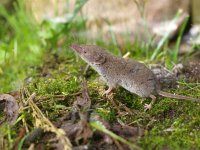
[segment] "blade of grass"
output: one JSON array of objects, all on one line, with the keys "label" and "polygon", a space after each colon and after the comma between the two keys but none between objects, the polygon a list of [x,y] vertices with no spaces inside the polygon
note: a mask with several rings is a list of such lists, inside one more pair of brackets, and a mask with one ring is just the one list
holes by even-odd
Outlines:
[{"label": "blade of grass", "polygon": [[187,24],[189,20],[189,16],[187,16],[184,21],[182,26],[181,27],[178,37],[176,43],[175,50],[173,54],[173,60],[176,64],[178,61],[178,54],[181,42],[182,37],[185,30]]},{"label": "blade of grass", "polygon": [[[107,20],[105,21],[108,23],[109,27],[109,31],[111,36],[112,42],[117,48],[118,43],[117,45],[117,41],[116,36],[111,26],[111,23]],[[122,57],[122,53],[118,47],[118,55]]]},{"label": "blade of grass", "polygon": [[97,121],[94,121],[89,124],[93,127],[91,128],[93,128],[102,132],[112,137],[112,138],[117,140],[125,144],[126,144],[131,147],[138,150],[141,150],[141,148],[134,144],[119,136],[107,129],[106,128],[101,122]]},{"label": "blade of grass", "polygon": [[73,20],[76,16],[79,11],[80,13],[80,11],[85,4],[88,0],[76,0],[75,6],[74,10],[72,14],[68,19],[67,22],[72,22]]},{"label": "blade of grass", "polygon": [[168,39],[171,32],[171,26],[178,20],[182,13],[182,12],[183,11],[179,10],[173,19],[170,23],[169,25],[169,29],[165,34],[161,40],[159,42],[157,46],[150,59],[152,61],[155,59],[162,47]]}]

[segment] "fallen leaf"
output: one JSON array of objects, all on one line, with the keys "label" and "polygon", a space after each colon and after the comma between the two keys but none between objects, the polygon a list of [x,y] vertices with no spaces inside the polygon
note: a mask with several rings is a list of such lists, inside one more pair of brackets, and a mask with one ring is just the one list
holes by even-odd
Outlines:
[{"label": "fallen leaf", "polygon": [[[93,133],[90,127],[88,122],[89,118],[89,114],[88,110],[90,109],[91,105],[91,100],[89,96],[87,85],[87,84],[84,78],[82,78],[82,97],[78,96],[76,100],[73,104],[72,112],[70,113],[69,114],[68,118],[69,120],[62,123],[61,127],[66,133],[68,137],[78,145],[80,144],[80,141],[84,141],[81,143],[86,143],[88,139],[92,137]],[[79,117],[75,116],[75,114],[78,114]]]},{"label": "fallen leaf", "polygon": [[86,81],[83,77],[82,82],[82,97],[77,97],[77,100],[74,102],[73,107],[75,110],[87,111],[91,106],[91,99],[90,99],[88,90]]},{"label": "fallen leaf", "polygon": [[3,107],[4,114],[5,112],[5,117],[4,119],[0,121],[0,125],[4,122],[6,121],[7,122],[10,124],[14,124],[14,123],[16,120],[18,116],[19,112],[19,107],[17,103],[15,98],[12,96],[8,94],[0,94],[0,99],[1,107],[3,104],[4,109]]},{"label": "fallen leaf", "polygon": [[134,138],[134,137],[138,138],[138,136],[142,136],[144,135],[144,131],[146,131],[142,128],[138,127],[134,127],[126,125],[123,125],[123,126],[117,123],[116,123],[112,126],[111,130],[118,135],[121,136],[129,138]]},{"label": "fallen leaf", "polygon": [[36,128],[26,136],[25,141],[24,140],[25,145],[31,145],[31,143],[33,143],[39,138],[37,137],[41,137],[44,131],[43,132],[42,128]]},{"label": "fallen leaf", "polygon": [[135,140],[139,137],[144,135],[144,129],[139,127],[134,127],[126,125],[121,125],[118,123],[110,124],[97,114],[92,114],[91,117],[90,124],[91,124],[94,122],[99,122],[108,132],[114,132],[111,135],[116,134],[117,138],[113,138],[116,136],[110,136],[110,135],[111,134],[105,134],[105,132],[101,132],[104,130],[96,130],[93,137],[97,137],[95,138],[99,140],[94,140],[95,144],[94,143],[93,147],[96,147],[104,149],[102,147],[106,146],[107,147],[111,146],[115,146],[115,150],[117,146],[117,149],[125,149],[129,150],[130,148],[126,142],[125,143],[117,141],[119,140],[118,138],[126,138],[127,139],[131,140],[131,142],[135,142]]}]

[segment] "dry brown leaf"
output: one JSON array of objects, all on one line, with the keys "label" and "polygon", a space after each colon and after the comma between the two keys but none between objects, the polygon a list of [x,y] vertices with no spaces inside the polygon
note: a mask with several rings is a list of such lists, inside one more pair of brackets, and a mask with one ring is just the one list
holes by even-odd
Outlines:
[{"label": "dry brown leaf", "polygon": [[[66,133],[69,137],[71,139],[74,141],[79,145],[80,142],[79,141],[83,140],[83,143],[86,143],[88,139],[92,137],[93,133],[92,130],[89,125],[89,115],[88,110],[90,109],[91,105],[91,100],[89,96],[86,80],[83,77],[82,80],[82,97],[78,96],[76,100],[73,105],[72,112],[68,115],[72,114],[69,117],[70,120],[67,121],[62,123],[61,128],[63,128]],[[78,114],[80,120],[77,119],[79,118],[73,115]],[[75,121],[72,121],[73,120]]]},{"label": "dry brown leaf", "polygon": [[3,106],[3,110],[5,114],[5,118],[4,119],[0,121],[0,125],[1,124],[5,121],[6,121],[10,124],[14,124],[14,123],[16,120],[18,116],[19,112],[19,107],[17,103],[15,98],[12,96],[8,94],[0,94],[0,105]]},{"label": "dry brown leaf", "polygon": [[88,90],[86,81],[83,77],[82,79],[82,97],[77,97],[77,100],[74,102],[73,107],[76,111],[78,110],[85,111],[89,110],[91,106],[91,99],[90,99]]}]

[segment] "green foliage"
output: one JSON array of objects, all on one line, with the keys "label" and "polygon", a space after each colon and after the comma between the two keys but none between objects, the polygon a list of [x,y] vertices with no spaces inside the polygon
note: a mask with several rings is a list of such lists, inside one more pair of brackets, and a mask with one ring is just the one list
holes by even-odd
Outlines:
[{"label": "green foliage", "polygon": [[[34,21],[29,13],[25,8],[25,4],[24,1],[17,1],[14,5],[14,12],[8,12],[2,5],[0,8],[0,16],[4,18],[4,23],[8,25],[5,28],[7,34],[5,34],[5,38],[2,38],[0,42],[0,56],[1,60],[0,62],[1,76],[0,81],[2,85],[0,91],[3,92],[7,92],[13,89],[19,88],[20,84],[20,79],[25,78],[25,70],[31,65],[37,64],[40,62],[43,50],[42,43],[38,35],[39,27]],[[0,27],[4,30],[4,26]]]},{"label": "green foliage", "polygon": [[[76,28],[77,30],[84,27],[84,18],[79,19],[79,23],[73,23],[73,21],[80,10],[87,0],[77,0],[73,14],[69,14],[67,18],[64,18],[64,22],[60,22],[55,19],[49,20],[44,20],[41,25],[36,22],[33,18],[32,14],[26,9],[24,0],[19,0],[14,3],[14,8],[13,12],[10,12],[0,5],[0,15],[3,19],[0,23],[2,26],[0,32],[0,36],[4,36],[0,42],[0,83],[4,86],[0,88],[0,92],[8,92],[12,90],[17,89],[22,85],[22,80],[27,76],[26,71],[28,67],[33,66],[42,62],[43,55],[48,49],[52,49],[57,46],[58,41],[66,36],[72,28]],[[69,37],[68,38],[68,43],[72,43]]]},{"label": "green foliage", "polygon": [[[24,58],[23,61],[37,61],[35,57],[32,57],[32,55],[36,55],[40,53],[41,49],[41,43],[40,39],[38,35],[38,30],[39,30],[38,26],[32,18],[30,13],[26,10],[24,1],[23,0],[14,4],[14,9],[15,11],[11,13],[1,6],[0,13],[4,18],[8,24],[9,25],[10,33],[9,38],[8,36],[8,41],[4,40],[4,47],[6,48],[2,49],[7,53],[8,57],[7,62],[12,61],[15,59],[17,63],[19,61],[17,57],[21,57]],[[12,57],[12,59],[9,58]]]},{"label": "green foliage", "polygon": [[159,41],[158,45],[154,51],[150,59],[152,61],[155,59],[158,54],[165,43],[169,40],[169,36],[171,32],[171,28],[172,24],[178,20],[181,14],[181,11],[178,11],[171,23],[169,25],[169,29],[165,34],[161,40]]},{"label": "green foliage", "polygon": [[188,15],[185,19],[185,20],[182,26],[181,27],[177,40],[176,45],[174,52],[172,56],[173,56],[173,59],[174,63],[178,63],[178,53],[180,48],[181,40],[183,36],[183,34],[185,30],[187,24],[189,20],[189,16]]},{"label": "green foliage", "polygon": [[[58,46],[56,45],[58,41],[58,40],[64,37],[75,29],[76,29],[75,33],[76,32],[84,28],[85,26],[85,19],[81,17],[76,17],[76,16],[81,9],[88,0],[76,0],[74,11],[71,13],[67,14],[67,12],[66,11],[67,16],[62,18],[45,19],[42,23],[41,27],[42,29],[40,33],[39,34],[42,39],[44,39],[43,43],[50,48]],[[75,20],[76,22],[74,23],[73,21]]]}]

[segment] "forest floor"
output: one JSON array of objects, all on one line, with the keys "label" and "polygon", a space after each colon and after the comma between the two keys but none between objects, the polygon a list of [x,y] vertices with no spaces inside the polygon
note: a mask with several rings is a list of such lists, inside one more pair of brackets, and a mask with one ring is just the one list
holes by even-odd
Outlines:
[{"label": "forest floor", "polygon": [[[82,149],[188,149],[200,149],[200,106],[198,102],[159,97],[151,110],[144,111],[144,103],[150,103],[151,99],[143,99],[135,95],[120,87],[115,89],[112,96],[109,99],[101,94],[108,88],[104,83],[99,80],[99,75],[73,52],[69,46],[74,43],[79,43],[83,44],[92,43],[103,47],[107,49],[115,55],[125,54],[130,51],[129,58],[144,62],[147,66],[150,64],[161,64],[169,70],[173,68],[175,63],[183,63],[190,67],[176,79],[176,86],[165,88],[165,91],[172,93],[194,97],[200,97],[200,83],[199,85],[200,62],[192,63],[194,57],[199,59],[199,47],[194,47],[192,53],[181,56],[178,55],[173,59],[175,49],[166,44],[162,48],[154,61],[150,61],[150,56],[154,53],[152,45],[146,45],[142,42],[132,43],[128,40],[122,47],[118,47],[115,42],[106,43],[103,39],[87,40],[81,35],[74,35],[74,33],[85,29],[85,22],[79,18],[72,21],[72,24],[57,24],[47,21],[41,26],[37,25],[34,29],[32,22],[28,27],[26,18],[19,23],[16,19],[20,17],[21,13],[12,15],[12,19],[3,13],[8,22],[5,28],[13,31],[2,34],[0,36],[7,35],[7,39],[1,43],[0,48],[19,50],[17,54],[12,51],[6,57],[0,68],[1,93],[7,93],[13,96],[16,100],[17,104],[12,101],[8,96],[4,98],[0,96],[1,120],[6,120],[0,127],[0,149],[55,149]],[[39,49],[40,53],[30,51],[26,51],[28,48]],[[19,42],[23,36],[27,39],[23,42]],[[18,30],[22,31],[22,26],[24,32],[15,32]],[[14,37],[9,34],[14,32]],[[0,21],[2,27],[5,24]],[[43,28],[42,32],[37,28]],[[8,115],[3,114],[3,110]],[[35,35],[37,32],[39,36]]]}]

